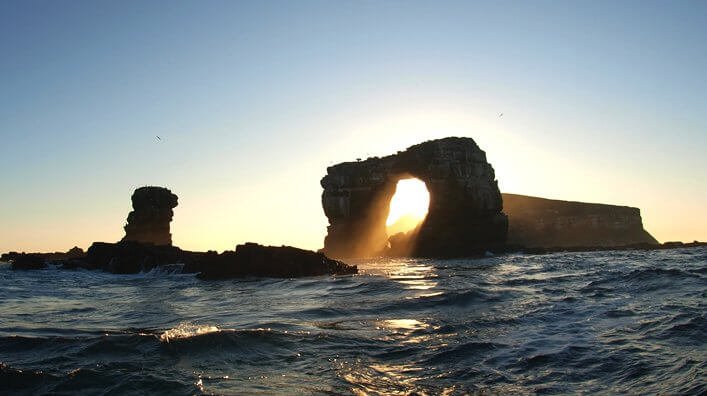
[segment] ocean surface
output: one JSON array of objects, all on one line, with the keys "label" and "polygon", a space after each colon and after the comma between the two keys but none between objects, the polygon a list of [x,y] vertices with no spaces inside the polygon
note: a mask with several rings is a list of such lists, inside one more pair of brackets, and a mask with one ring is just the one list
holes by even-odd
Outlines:
[{"label": "ocean surface", "polygon": [[0,394],[400,394],[513,393],[704,394],[707,390],[707,248],[657,251],[620,251],[531,255],[506,255],[470,260],[395,259],[356,261],[361,271],[359,275],[288,280],[260,279],[201,281],[190,275],[177,274],[178,266],[137,275],[117,275],[80,270],[10,271],[8,264],[0,264]]}]

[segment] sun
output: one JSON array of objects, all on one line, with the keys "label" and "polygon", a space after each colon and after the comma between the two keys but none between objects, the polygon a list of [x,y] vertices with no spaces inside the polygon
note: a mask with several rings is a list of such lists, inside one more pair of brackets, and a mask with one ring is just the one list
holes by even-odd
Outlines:
[{"label": "sun", "polygon": [[430,200],[429,193],[424,182],[415,178],[398,180],[395,193],[392,198],[390,204],[390,209],[386,224],[389,235],[410,230],[416,226],[424,219],[427,214]]}]

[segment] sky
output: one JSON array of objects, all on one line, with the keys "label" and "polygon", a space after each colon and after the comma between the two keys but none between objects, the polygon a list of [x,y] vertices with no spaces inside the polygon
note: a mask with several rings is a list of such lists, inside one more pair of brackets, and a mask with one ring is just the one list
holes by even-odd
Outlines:
[{"label": "sky", "polygon": [[133,189],[146,185],[166,186],[180,197],[172,225],[173,243],[185,249],[230,249],[245,241],[319,249],[328,224],[321,208],[321,179],[331,164],[377,155],[387,155],[426,140],[450,136],[471,136],[485,152],[496,173],[501,191],[559,199],[639,206],[645,228],[661,241],[707,239],[707,2],[701,1],[353,1],[4,1],[0,6],[0,251],[51,251],[121,239]]}]

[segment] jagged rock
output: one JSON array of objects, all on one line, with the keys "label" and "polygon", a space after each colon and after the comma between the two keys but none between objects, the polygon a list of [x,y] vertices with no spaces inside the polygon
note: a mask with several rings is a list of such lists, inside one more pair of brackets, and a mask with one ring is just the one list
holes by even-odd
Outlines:
[{"label": "jagged rock", "polygon": [[176,247],[165,245],[160,246],[130,241],[123,241],[116,243],[94,242],[88,249],[85,260],[73,260],[64,264],[64,268],[73,268],[96,269],[118,274],[131,274],[148,271],[158,266],[183,262],[191,258],[190,254]]},{"label": "jagged rock", "polygon": [[61,257],[63,259],[74,259],[84,257],[86,253],[80,248],[76,246],[75,246],[65,253],[66,254]]},{"label": "jagged rock", "polygon": [[16,270],[33,270],[46,268],[47,266],[45,259],[41,255],[35,254],[20,253],[13,256],[11,260],[11,269]]},{"label": "jagged rock", "polygon": [[19,257],[19,256],[24,253],[15,252],[17,251],[10,251],[12,252],[7,252],[0,255],[0,261],[7,262],[9,262],[13,260],[14,258]]},{"label": "jagged rock", "polygon": [[167,188],[150,186],[138,188],[132,195],[132,201],[133,211],[130,212],[127,219],[127,223],[124,228],[126,234],[122,241],[132,241],[146,243],[150,243],[156,245],[172,245],[170,229],[170,223],[173,217],[173,208],[178,205],[178,197]]},{"label": "jagged rock", "polygon": [[543,248],[580,247],[585,250],[591,247],[617,247],[627,245],[644,244],[657,245],[658,243],[643,227],[639,208],[632,207],[557,200],[503,193],[504,209],[509,218],[508,243],[520,245],[530,248]]},{"label": "jagged rock", "polygon": [[390,201],[395,191],[397,181],[405,178],[416,177],[425,183],[430,194],[429,211],[417,235],[411,255],[416,256],[466,256],[482,254],[487,250],[501,247],[505,242],[508,224],[503,209],[501,196],[492,166],[487,162],[485,152],[481,150],[471,138],[452,137],[421,143],[391,156],[370,158],[364,161],[343,163],[327,168],[327,175],[320,181],[323,188],[322,205],[329,222],[323,252],[334,257],[361,257],[375,255],[384,250],[388,242],[385,224]]},{"label": "jagged rock", "polygon": [[202,279],[223,279],[244,277],[248,276],[286,278],[335,274],[341,275],[357,273],[357,267],[348,265],[342,262],[327,258],[324,254],[286,246],[277,247],[260,245],[253,243],[248,243],[237,246],[235,251],[228,251],[218,254],[214,252],[205,254],[197,259],[196,263],[185,267],[186,271],[199,271],[198,277]]},{"label": "jagged rock", "polygon": [[174,264],[183,264],[182,273],[197,273],[201,279],[223,279],[249,276],[286,278],[332,274],[349,274],[357,272],[357,268],[329,258],[320,253],[289,247],[271,247],[250,243],[237,246],[236,251],[229,251],[219,254],[213,251],[205,252],[195,252],[185,251],[173,246],[147,244],[131,241],[123,241],[116,243],[94,242],[88,250],[85,258],[64,260],[62,269],[77,269],[100,270],[117,274],[131,274],[150,271],[154,268]]},{"label": "jagged rock", "polygon": [[[38,253],[30,253],[29,254],[40,257],[46,261],[54,261],[65,260],[84,257],[86,253],[80,248],[75,246],[66,252]],[[0,257],[0,261],[11,261],[16,258],[20,256],[29,253],[8,252],[9,253],[3,253]]]}]

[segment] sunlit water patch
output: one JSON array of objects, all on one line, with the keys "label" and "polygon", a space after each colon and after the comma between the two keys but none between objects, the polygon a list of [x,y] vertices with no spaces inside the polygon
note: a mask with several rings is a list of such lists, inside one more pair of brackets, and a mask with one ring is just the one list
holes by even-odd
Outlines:
[{"label": "sunlit water patch", "polygon": [[698,394],[707,392],[707,348],[705,344],[707,281],[707,248],[664,251],[565,253],[537,256],[511,255],[472,260],[393,259],[358,261],[360,275],[298,279],[252,279],[206,282],[168,270],[136,275],[114,275],[97,272],[48,270],[15,272],[0,263],[0,394],[321,394],[359,394],[574,393],[645,393]]}]

